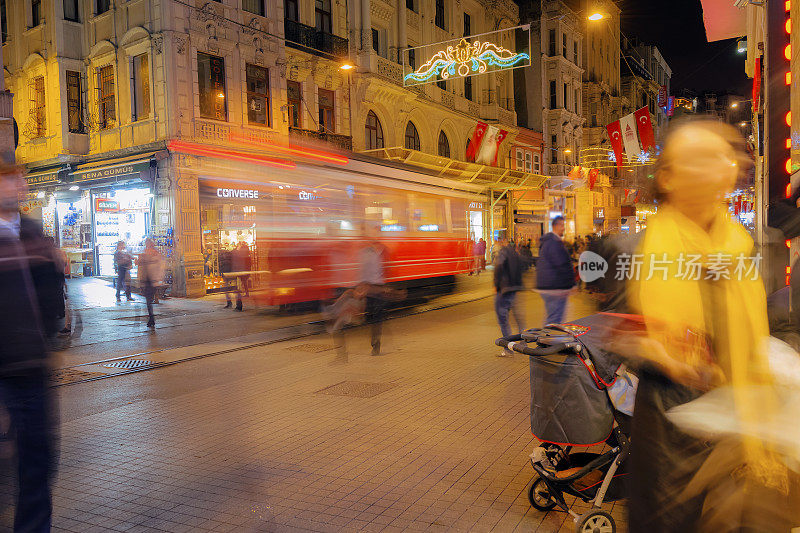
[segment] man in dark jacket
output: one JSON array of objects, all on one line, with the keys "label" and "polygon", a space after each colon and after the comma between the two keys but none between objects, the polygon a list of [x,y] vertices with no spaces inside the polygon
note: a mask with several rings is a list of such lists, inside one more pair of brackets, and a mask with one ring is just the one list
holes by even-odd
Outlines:
[{"label": "man in dark jacket", "polygon": [[[506,337],[512,334],[509,322],[509,312],[513,311],[516,322],[520,332],[525,329],[521,299],[517,293],[523,289],[522,276],[524,268],[524,261],[517,252],[514,246],[509,244],[508,239],[501,239],[502,247],[497,255],[494,272],[494,284],[496,292],[495,303],[495,308],[502,335]],[[514,353],[504,349],[500,356],[508,356]]]},{"label": "man in dark jacket", "polygon": [[552,232],[548,233],[541,238],[539,255],[536,263],[537,277],[537,290],[545,301],[546,314],[545,325],[563,323],[567,299],[569,295],[575,286],[575,274],[571,257],[563,241],[565,229],[564,217],[558,216],[552,220]]},{"label": "man in dark jacket", "polygon": [[[47,381],[46,346],[42,326],[42,313],[51,314],[58,311],[48,307],[58,304],[49,300],[57,297],[49,293],[55,281],[50,279],[48,261],[51,255],[43,244],[46,239],[37,236],[24,220],[20,218],[18,210],[18,197],[26,188],[20,168],[0,162],[0,292],[3,296],[0,300],[0,400],[10,415],[12,431],[15,436],[18,461],[18,494],[13,531],[50,532],[51,512],[50,484],[54,461],[52,412]],[[36,282],[42,282],[44,290],[38,292]]]}]

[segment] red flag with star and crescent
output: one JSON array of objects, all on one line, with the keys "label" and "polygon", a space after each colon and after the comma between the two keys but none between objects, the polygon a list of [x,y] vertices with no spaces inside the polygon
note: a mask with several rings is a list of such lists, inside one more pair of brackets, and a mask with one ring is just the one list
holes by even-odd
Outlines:
[{"label": "red flag with star and crescent", "polygon": [[634,112],[634,114],[641,143],[643,150],[648,151],[655,150],[655,139],[649,110],[646,106]]},{"label": "red flag with star and crescent", "polygon": [[607,130],[609,137],[609,139],[616,157],[617,167],[621,169],[623,164],[623,142],[621,126],[619,120],[618,120],[607,125]]},{"label": "red flag with star and crescent", "polygon": [[466,150],[466,159],[470,162],[475,162],[477,154],[487,130],[488,124],[482,122],[478,122],[473,133],[472,138]]}]

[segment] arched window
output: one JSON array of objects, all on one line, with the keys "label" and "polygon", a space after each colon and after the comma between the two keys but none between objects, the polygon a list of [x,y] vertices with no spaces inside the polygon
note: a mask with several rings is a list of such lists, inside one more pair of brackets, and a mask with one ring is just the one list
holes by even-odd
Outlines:
[{"label": "arched window", "polygon": [[405,148],[418,151],[420,150],[420,140],[419,135],[417,129],[413,123],[409,121],[407,124],[405,132]]},{"label": "arched window", "polygon": [[438,139],[438,152],[439,156],[443,157],[450,158],[450,146],[449,141],[444,131],[440,131]]},{"label": "arched window", "polygon": [[370,110],[366,118],[365,129],[365,145],[367,150],[371,150],[384,148],[384,138],[381,124],[377,116],[373,111]]}]

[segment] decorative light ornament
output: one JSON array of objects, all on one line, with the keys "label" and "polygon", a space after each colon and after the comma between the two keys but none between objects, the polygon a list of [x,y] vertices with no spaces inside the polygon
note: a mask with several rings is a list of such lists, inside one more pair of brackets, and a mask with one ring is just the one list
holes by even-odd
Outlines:
[{"label": "decorative light ornament", "polygon": [[516,53],[490,42],[476,40],[471,44],[462,38],[456,46],[448,46],[446,50],[440,51],[435,54],[415,71],[404,76],[404,82],[424,83],[438,77],[444,80],[457,75],[463,77],[476,74],[484,74],[490,65],[502,69],[512,68],[522,62],[530,60],[530,56],[526,53]]}]

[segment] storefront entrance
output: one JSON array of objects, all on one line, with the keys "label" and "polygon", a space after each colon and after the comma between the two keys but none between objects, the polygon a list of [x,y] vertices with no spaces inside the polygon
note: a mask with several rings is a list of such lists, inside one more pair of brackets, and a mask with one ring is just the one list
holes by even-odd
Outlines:
[{"label": "storefront entrance", "polygon": [[[131,252],[140,252],[151,226],[151,201],[152,195],[149,187],[135,187],[135,188],[97,192],[92,193],[92,205],[94,209],[94,230],[97,261],[97,273],[101,276],[114,276],[116,272],[114,266],[114,255],[118,241],[124,241]],[[135,264],[131,275],[136,276]]]}]

